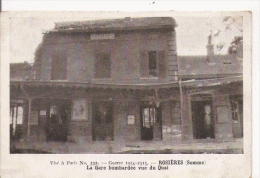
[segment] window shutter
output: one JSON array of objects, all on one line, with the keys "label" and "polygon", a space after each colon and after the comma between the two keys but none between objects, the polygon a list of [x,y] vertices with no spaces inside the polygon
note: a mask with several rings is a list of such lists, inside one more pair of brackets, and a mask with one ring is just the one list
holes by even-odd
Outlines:
[{"label": "window shutter", "polygon": [[148,56],[147,51],[141,51],[140,54],[140,77],[148,77],[149,75],[148,59]]},{"label": "window shutter", "polygon": [[158,51],[158,59],[157,57],[158,65],[159,74],[158,77],[161,78],[165,78],[167,74],[167,62],[165,56],[165,51]]}]

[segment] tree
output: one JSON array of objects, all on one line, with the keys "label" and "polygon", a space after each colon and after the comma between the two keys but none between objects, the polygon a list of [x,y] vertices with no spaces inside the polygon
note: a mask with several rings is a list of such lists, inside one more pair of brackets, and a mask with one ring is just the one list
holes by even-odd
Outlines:
[{"label": "tree", "polygon": [[[227,16],[222,19],[223,25],[213,33],[212,34],[215,40],[216,41],[214,45],[215,53],[218,54],[228,53],[231,54],[238,54],[240,58],[241,56],[242,58],[243,48],[243,17],[241,16],[237,17]],[[220,38],[217,41],[216,39]]]}]

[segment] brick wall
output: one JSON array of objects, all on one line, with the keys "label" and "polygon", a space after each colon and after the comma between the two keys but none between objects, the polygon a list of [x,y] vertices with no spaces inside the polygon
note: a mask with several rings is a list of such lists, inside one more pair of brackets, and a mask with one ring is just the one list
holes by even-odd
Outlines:
[{"label": "brick wall", "polygon": [[[229,97],[228,95],[218,95],[214,98],[215,112],[216,123],[215,126],[215,138],[220,140],[224,140],[233,138],[232,129],[231,114],[230,110],[231,110],[230,104]],[[216,93],[217,94],[218,94],[217,90]]]},{"label": "brick wall", "polygon": [[181,137],[181,131],[180,112],[180,106],[179,101],[168,101],[162,103],[162,128],[163,140],[165,141],[169,140],[174,141],[180,141]]}]

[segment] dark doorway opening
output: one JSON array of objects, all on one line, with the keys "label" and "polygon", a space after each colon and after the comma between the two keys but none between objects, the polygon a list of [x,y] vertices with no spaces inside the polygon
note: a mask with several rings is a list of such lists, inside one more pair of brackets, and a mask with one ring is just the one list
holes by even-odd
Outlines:
[{"label": "dark doorway opening", "polygon": [[242,94],[240,95],[231,95],[230,98],[231,109],[232,119],[232,127],[233,137],[236,138],[242,138],[243,136],[243,96]]},{"label": "dark doorway opening", "polygon": [[191,103],[193,130],[193,137],[196,139],[200,139],[213,138],[215,137],[214,126],[213,114],[212,101],[212,96],[209,94],[195,94],[197,95],[193,95],[191,99]]},{"label": "dark doorway opening", "polygon": [[113,128],[113,102],[111,101],[94,101],[93,104],[93,140],[96,141],[105,141],[112,140],[114,139]]},{"label": "dark doorway opening", "polygon": [[141,133],[141,140],[155,140],[153,139],[161,140],[162,136],[161,131],[162,131],[161,126],[161,107],[157,107],[154,105],[150,105],[146,104],[148,105],[142,105],[140,109]]},{"label": "dark doorway opening", "polygon": [[46,131],[47,141],[67,141],[67,128],[68,120],[70,117],[71,104],[70,100],[66,100],[61,99],[57,100],[54,100],[49,103],[47,107],[47,127]]},{"label": "dark doorway opening", "polygon": [[24,131],[25,119],[26,115],[25,110],[26,112],[26,106],[27,104],[25,100],[19,99],[13,100],[15,99],[11,99],[10,108],[10,138],[15,140],[19,140],[23,135],[25,133]]}]

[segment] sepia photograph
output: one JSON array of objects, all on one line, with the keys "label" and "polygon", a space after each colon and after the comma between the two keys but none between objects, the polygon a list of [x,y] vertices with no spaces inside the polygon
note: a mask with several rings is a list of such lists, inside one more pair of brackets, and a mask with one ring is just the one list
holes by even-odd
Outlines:
[{"label": "sepia photograph", "polygon": [[[48,7],[48,11],[35,11],[17,6],[18,10],[1,12],[1,169],[0,176],[28,178],[33,177],[90,177],[171,178],[175,177],[192,178],[196,177],[229,178],[257,177],[251,161],[254,159],[252,148],[258,143],[254,136],[256,124],[253,111],[255,97],[251,90],[257,87],[254,78],[255,57],[253,53],[255,34],[255,8],[235,8],[199,9],[195,7],[188,10],[178,8],[178,4],[171,2],[133,2],[87,3],[79,9],[66,11],[59,1]],[[61,11],[54,11],[57,6]]]},{"label": "sepia photograph", "polygon": [[[177,154],[243,154],[243,16],[244,12],[237,13],[232,16],[193,17],[163,16],[144,17],[140,16],[132,17],[65,21],[58,19],[46,30],[40,29],[47,23],[51,24],[48,18],[39,18],[31,17],[10,19],[11,31],[11,51],[19,47],[12,39],[24,39],[15,29],[20,28],[27,31],[22,34],[35,33],[28,40],[34,40],[36,48],[26,48],[31,52],[26,59],[15,53],[11,53],[10,77],[10,153],[82,153],[86,154],[90,153]],[[35,38],[40,38],[38,45]],[[37,29],[31,30],[32,25]],[[22,22],[25,26],[19,27]],[[22,52],[23,48],[16,52]]]}]

